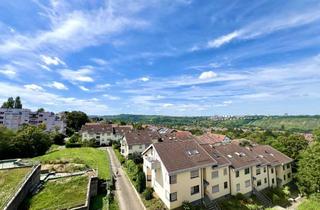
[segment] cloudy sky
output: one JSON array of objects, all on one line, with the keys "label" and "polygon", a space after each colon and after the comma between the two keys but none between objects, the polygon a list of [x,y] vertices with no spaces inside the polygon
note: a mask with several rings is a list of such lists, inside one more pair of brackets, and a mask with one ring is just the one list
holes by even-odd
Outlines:
[{"label": "cloudy sky", "polygon": [[106,0],[64,0],[13,0],[15,1],[0,1],[0,101],[10,96],[21,96],[25,108],[36,109],[41,106],[50,111],[81,110],[91,114],[117,114],[121,113],[142,114],[190,115],[236,114],[320,114],[320,1],[282,0],[229,1],[195,0]]}]

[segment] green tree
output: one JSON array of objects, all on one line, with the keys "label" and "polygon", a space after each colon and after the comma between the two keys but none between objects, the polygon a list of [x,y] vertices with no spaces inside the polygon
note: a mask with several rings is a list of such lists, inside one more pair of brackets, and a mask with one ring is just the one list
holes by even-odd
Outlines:
[{"label": "green tree", "polygon": [[136,187],[138,192],[141,193],[145,190],[146,186],[146,180],[144,172],[140,170],[137,175]]},{"label": "green tree", "polygon": [[45,109],[43,108],[39,108],[37,111],[38,113],[41,112],[45,112]]},{"label": "green tree", "polygon": [[315,142],[303,152],[302,151],[301,157],[298,163],[298,170],[296,175],[298,182],[299,190],[307,194],[310,194],[315,193],[320,191],[320,154],[320,144],[319,142]]},{"label": "green tree", "polygon": [[308,147],[308,141],[301,135],[291,134],[293,135],[287,136],[289,137],[281,136],[277,138],[279,139],[277,139],[281,145],[281,148],[276,148],[290,157],[294,159],[297,159],[300,152],[304,150]]},{"label": "green tree", "polygon": [[313,136],[314,140],[320,142],[320,127],[316,129],[313,131]]},{"label": "green tree", "polygon": [[13,157],[12,154],[16,154],[16,149],[12,144],[12,139],[14,138],[15,134],[13,131],[4,127],[0,127],[0,159],[8,159],[12,157]]},{"label": "green tree", "polygon": [[15,99],[14,104],[14,108],[21,109],[22,109],[22,105],[21,100],[19,96],[18,95]]},{"label": "green tree", "polygon": [[73,111],[71,112],[67,112],[66,115],[67,133],[68,136],[70,136],[75,132],[79,131],[84,124],[90,121],[86,113],[79,111]]},{"label": "green tree", "polygon": [[14,104],[15,102],[13,98],[14,97],[9,97],[7,101],[3,103],[4,104],[0,107],[3,108],[14,108]]}]

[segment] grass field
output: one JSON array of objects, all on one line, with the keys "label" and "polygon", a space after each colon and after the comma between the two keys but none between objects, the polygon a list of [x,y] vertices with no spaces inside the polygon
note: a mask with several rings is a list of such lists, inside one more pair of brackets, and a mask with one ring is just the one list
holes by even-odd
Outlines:
[{"label": "grass field", "polygon": [[251,125],[267,129],[279,129],[283,128],[286,130],[310,131],[320,127],[320,118],[318,117],[312,117],[308,116],[304,117],[305,116],[302,116],[298,117],[267,117],[253,121],[247,125]]},{"label": "grass field", "polygon": [[304,201],[298,206],[298,210],[319,210],[320,206],[320,196],[316,197],[317,196],[313,196]]},{"label": "grass field", "polygon": [[42,163],[46,164],[46,163],[65,162],[81,164],[84,164],[93,169],[98,169],[98,174],[99,178],[105,179],[109,179],[110,177],[110,173],[109,160],[106,152],[98,149],[92,148],[84,147],[82,148],[68,148],[57,151],[52,152],[48,154],[38,157],[34,158],[34,160],[38,160]]},{"label": "grass field", "polygon": [[0,209],[2,209],[2,206],[6,204],[4,203],[8,201],[7,200],[16,190],[19,186],[19,182],[20,184],[22,182],[24,177],[31,171],[31,168],[18,168],[16,169],[0,170]]},{"label": "grass field", "polygon": [[88,181],[88,176],[78,176],[76,177],[62,178],[60,179],[49,181],[45,184],[43,189],[37,194],[32,197],[28,202],[30,210],[56,209],[69,209],[70,207],[79,206],[85,204],[86,198],[87,189]]}]

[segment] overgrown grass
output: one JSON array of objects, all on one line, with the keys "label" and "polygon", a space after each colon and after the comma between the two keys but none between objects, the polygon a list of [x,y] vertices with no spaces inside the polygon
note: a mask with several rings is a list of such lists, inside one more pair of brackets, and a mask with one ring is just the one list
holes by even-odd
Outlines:
[{"label": "overgrown grass", "polygon": [[39,193],[35,195],[28,201],[28,205],[30,210],[56,209],[67,209],[72,207],[79,206],[85,204],[86,198],[87,189],[88,181],[88,176],[78,176],[76,177],[62,178],[55,180],[49,181],[45,184],[43,189]]},{"label": "overgrown grass", "polygon": [[314,195],[304,201],[298,206],[298,210],[318,210],[320,207],[320,194],[318,195]]},{"label": "overgrown grass", "polygon": [[82,148],[68,148],[52,152],[48,154],[38,157],[34,158],[34,160],[39,160],[41,163],[46,164],[63,162],[65,163],[69,163],[84,164],[93,169],[98,169],[98,174],[99,178],[106,179],[110,179],[110,174],[109,157],[108,157],[106,152],[95,148],[84,147]]},{"label": "overgrown grass", "polygon": [[220,207],[224,210],[233,210],[237,209],[246,210],[257,210],[262,209],[262,205],[258,203],[258,201],[254,198],[247,198],[244,196],[240,194],[236,195],[238,196],[231,196],[233,197],[226,199],[228,200],[219,201],[219,203]]},{"label": "overgrown grass", "polygon": [[18,168],[14,169],[0,170],[0,209],[2,209],[3,205],[5,205],[8,200],[13,194],[22,182],[24,177],[31,171],[30,167],[26,168]]}]

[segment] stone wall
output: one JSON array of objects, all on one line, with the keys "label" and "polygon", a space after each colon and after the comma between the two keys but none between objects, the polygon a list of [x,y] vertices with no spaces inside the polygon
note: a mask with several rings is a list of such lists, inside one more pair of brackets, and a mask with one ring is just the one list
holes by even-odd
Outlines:
[{"label": "stone wall", "polygon": [[6,207],[3,209],[8,210],[14,210],[18,209],[19,206],[27,196],[31,190],[32,189],[40,182],[40,170],[41,166],[39,165],[35,165],[32,170],[23,183],[20,187],[16,192],[15,194],[8,203]]},{"label": "stone wall", "polygon": [[88,184],[87,191],[86,201],[85,205],[77,207],[72,208],[71,210],[89,210],[90,205],[90,201],[92,197],[96,196],[98,191],[98,177],[94,176],[95,177],[90,177]]}]

